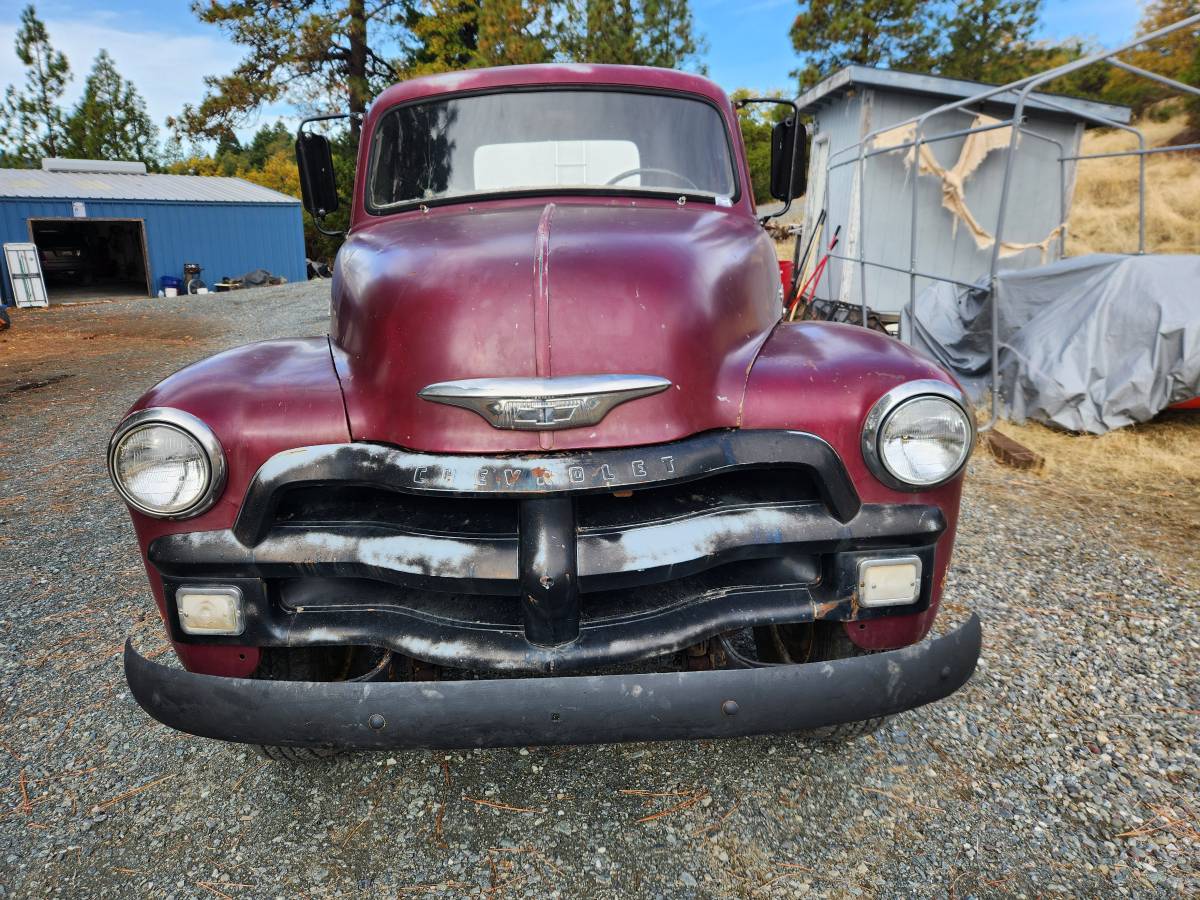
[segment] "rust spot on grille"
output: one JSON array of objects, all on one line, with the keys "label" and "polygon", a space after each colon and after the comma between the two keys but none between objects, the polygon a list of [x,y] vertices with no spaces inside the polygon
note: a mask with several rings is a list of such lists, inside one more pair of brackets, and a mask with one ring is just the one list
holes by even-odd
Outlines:
[{"label": "rust spot on grille", "polygon": [[839,601],[834,600],[813,604],[813,616],[815,620],[823,619],[836,611],[840,605]]}]

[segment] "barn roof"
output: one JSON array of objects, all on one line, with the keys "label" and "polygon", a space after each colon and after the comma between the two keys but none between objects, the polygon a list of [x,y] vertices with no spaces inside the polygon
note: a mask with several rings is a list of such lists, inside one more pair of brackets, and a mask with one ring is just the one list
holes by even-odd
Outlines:
[{"label": "barn roof", "polygon": [[239,178],[158,174],[140,174],[87,171],[54,171],[15,169],[0,169],[0,200],[13,198],[176,202],[205,203],[300,204],[299,199],[249,182]]},{"label": "barn roof", "polygon": [[[801,95],[797,101],[802,111],[811,112],[847,90],[857,86],[917,94],[933,97],[943,102],[965,99],[997,86],[981,82],[856,65],[850,65],[826,78]],[[1124,124],[1130,122],[1131,112],[1130,107],[1070,97],[1035,92],[1030,95],[1027,106],[1051,117],[1069,118],[1073,116],[1086,120],[1086,116],[1098,116]],[[1017,91],[1006,91],[988,99],[986,103],[1013,108],[1017,98]]]}]

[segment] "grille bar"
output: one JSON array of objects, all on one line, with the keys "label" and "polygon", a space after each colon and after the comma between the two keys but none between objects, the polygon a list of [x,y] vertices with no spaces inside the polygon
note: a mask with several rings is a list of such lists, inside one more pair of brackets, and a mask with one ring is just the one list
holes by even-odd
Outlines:
[{"label": "grille bar", "polygon": [[[332,577],[368,577],[396,584],[444,590],[513,595],[521,590],[518,539],[511,537],[467,540],[429,537],[364,526],[344,526],[324,528],[278,528],[254,548],[243,545],[230,530],[162,536],[148,547],[149,560],[166,575],[198,574],[275,578],[305,574]],[[916,543],[938,536],[946,525],[939,509],[921,505],[866,505],[850,523],[841,524],[818,504],[783,504],[751,511],[724,511],[664,524],[578,535],[576,551],[580,589],[586,591],[657,582],[710,568],[730,560],[782,556],[805,549],[816,552],[848,549],[865,541]]]},{"label": "grille bar", "polygon": [[281,452],[264,463],[251,482],[234,528],[238,540],[251,547],[267,538],[282,496],[290,489],[330,484],[365,485],[402,493],[430,496],[512,498],[560,495],[586,495],[684,482],[738,469],[797,468],[809,470],[824,507],[840,522],[847,522],[857,514],[861,502],[839,456],[827,442],[812,434],[797,431],[743,430],[711,432],[670,444],[555,454],[484,457],[418,453],[376,444],[354,443],[307,447]]},{"label": "grille bar", "polygon": [[570,643],[580,636],[580,600],[577,570],[574,501],[567,496],[527,499],[520,503],[519,573],[522,613],[526,638],[530,643],[542,646],[555,646]]}]

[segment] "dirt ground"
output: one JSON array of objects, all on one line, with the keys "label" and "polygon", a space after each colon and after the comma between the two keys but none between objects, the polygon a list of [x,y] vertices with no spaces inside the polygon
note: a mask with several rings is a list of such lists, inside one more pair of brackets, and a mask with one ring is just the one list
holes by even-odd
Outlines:
[{"label": "dirt ground", "polygon": [[[132,348],[185,348],[198,342],[192,331],[201,332],[203,343],[213,337],[211,326],[182,312],[164,317],[162,308],[152,299],[127,299],[81,304],[10,310],[15,327],[0,333],[0,395],[35,389],[54,379],[77,377],[80,373],[73,370],[81,360],[123,356]],[[101,315],[109,305],[122,311],[119,315]]]}]

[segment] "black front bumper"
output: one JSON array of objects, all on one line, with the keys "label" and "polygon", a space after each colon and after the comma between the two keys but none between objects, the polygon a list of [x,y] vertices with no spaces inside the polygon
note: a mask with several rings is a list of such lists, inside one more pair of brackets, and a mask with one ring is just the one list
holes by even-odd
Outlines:
[{"label": "black front bumper", "polygon": [[127,642],[124,659],[126,676],[134,697],[148,714],[170,727],[200,736],[244,743],[351,749],[462,748],[708,738],[785,733],[895,714],[944,698],[962,686],[974,671],[981,649],[981,625],[974,615],[968,622],[943,637],[899,650],[831,662],[703,672],[390,683],[330,682],[281,682],[207,676],[169,668],[143,658]]}]

